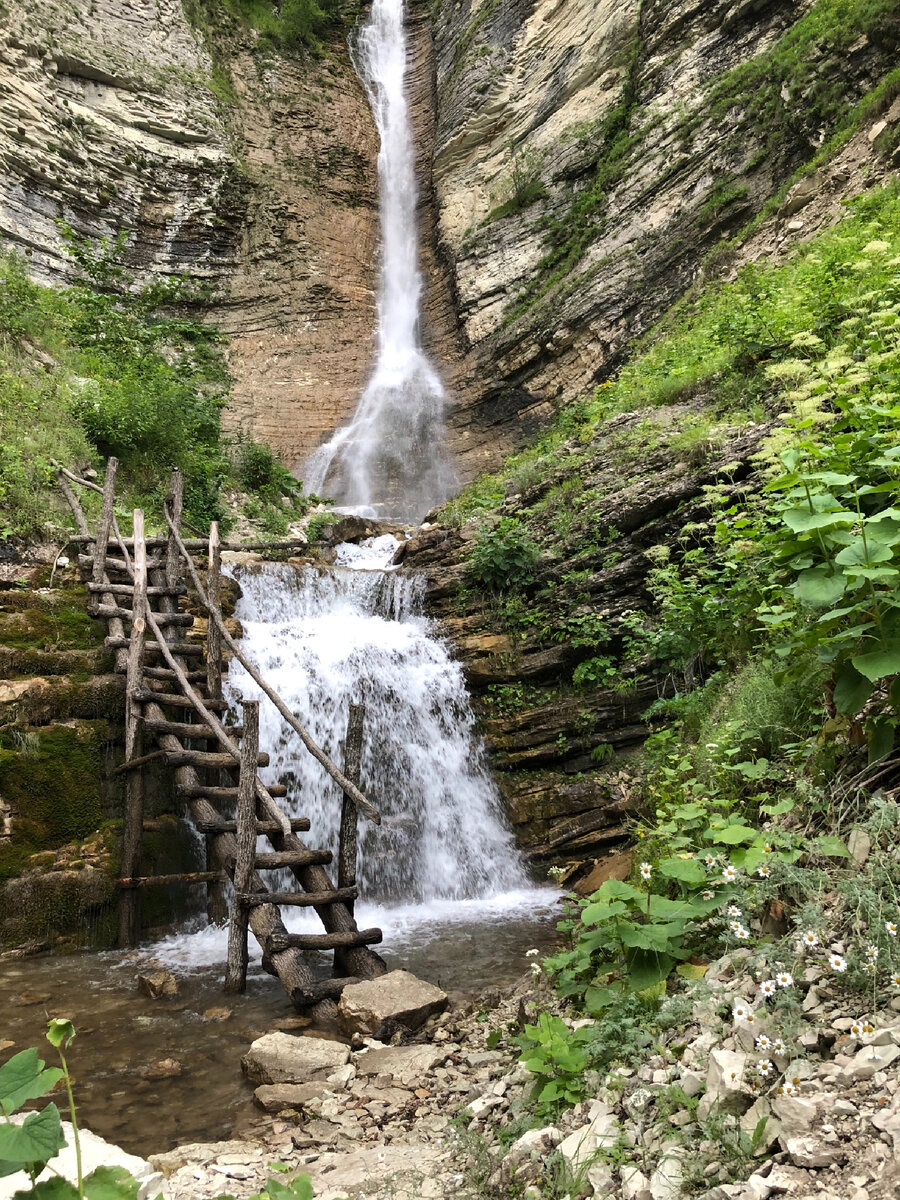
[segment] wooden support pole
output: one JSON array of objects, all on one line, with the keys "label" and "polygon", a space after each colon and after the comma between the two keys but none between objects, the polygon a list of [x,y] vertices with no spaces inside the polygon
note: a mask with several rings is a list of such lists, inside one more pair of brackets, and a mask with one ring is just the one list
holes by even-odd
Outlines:
[{"label": "wooden support pole", "polygon": [[[358,832],[358,810],[349,795],[343,794],[339,841],[338,888],[354,888],[357,881]],[[351,703],[344,752],[344,775],[359,788],[361,769],[365,705]],[[348,907],[353,914],[353,906],[351,902]]]},{"label": "wooden support pole", "polygon": [[[125,744],[126,763],[131,765],[142,756],[141,702],[137,698],[143,687],[142,673],[147,606],[147,558],[144,540],[144,513],[137,508],[133,513],[134,531],[134,582],[131,641],[127,653],[126,679]],[[142,769],[131,769],[127,775],[123,829],[122,874],[124,878],[134,878],[140,874],[144,801],[144,777]],[[119,947],[137,946],[140,935],[140,897],[137,888],[123,893],[119,909]]]},{"label": "wooden support pole", "polygon": [[219,622],[212,615],[213,610],[221,620],[220,598],[221,594],[221,552],[218,522],[212,522],[210,528],[207,588],[210,613],[207,634],[207,691],[211,698],[220,699],[222,695],[222,670],[221,663],[222,643]]},{"label": "wooden support pole", "polygon": [[[98,584],[103,581],[106,569],[106,556],[113,517],[115,494],[115,483],[118,461],[114,456],[108,460],[103,488],[101,513],[96,542],[94,546],[91,582]],[[95,614],[99,602],[95,593],[92,592],[89,602],[89,610]]]},{"label": "wooden support pole", "polygon": [[[168,500],[168,507],[174,529],[176,535],[180,530],[183,512],[184,475],[178,467],[172,471],[171,480],[171,488]],[[179,548],[174,536],[170,535],[167,543],[166,566],[166,582],[168,587],[174,588],[179,581]]]},{"label": "wooden support pole", "polygon": [[248,907],[240,896],[249,891],[252,879],[256,840],[256,765],[259,742],[259,701],[244,701],[243,706],[244,737],[242,743],[236,819],[237,823],[237,847],[234,871],[234,898],[229,929],[225,986],[226,992],[241,992],[245,991],[248,956]]},{"label": "wooden support pole", "polygon": [[66,473],[63,468],[58,467],[58,480],[60,488],[73,514],[79,534],[84,539],[93,540],[81,505],[71,488],[66,477]]}]

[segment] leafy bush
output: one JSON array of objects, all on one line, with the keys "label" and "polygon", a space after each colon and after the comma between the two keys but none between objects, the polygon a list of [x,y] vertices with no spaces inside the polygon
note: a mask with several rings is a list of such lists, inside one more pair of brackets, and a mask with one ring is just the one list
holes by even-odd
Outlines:
[{"label": "leafy bush", "polygon": [[513,518],[504,517],[493,526],[483,526],[469,556],[467,572],[474,584],[491,591],[503,591],[513,585],[520,586],[531,578],[539,558],[538,547],[522,524]]}]

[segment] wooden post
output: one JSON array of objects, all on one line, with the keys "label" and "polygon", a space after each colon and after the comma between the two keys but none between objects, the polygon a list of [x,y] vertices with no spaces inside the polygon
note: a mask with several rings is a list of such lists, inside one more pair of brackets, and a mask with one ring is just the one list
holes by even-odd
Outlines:
[{"label": "wooden post", "polygon": [[[112,523],[115,494],[115,483],[118,461],[114,456],[108,460],[104,481],[101,513],[95,545],[91,581],[95,584],[102,583],[105,574],[107,550]],[[92,592],[89,602],[89,610],[95,613],[99,602],[99,593]]]},{"label": "wooden post", "polygon": [[[344,794],[342,804],[339,843],[338,888],[356,886],[358,813],[357,807],[350,797]],[[360,781],[365,705],[351,703],[345,744],[344,773],[358,788]],[[352,916],[354,906],[352,901],[347,904]]]},{"label": "wooden post", "polygon": [[[183,512],[184,477],[180,469],[176,468],[172,471],[171,480],[171,487],[168,502],[172,522],[176,530],[180,531]],[[174,537],[170,534],[167,544],[166,573],[166,583],[169,588],[173,588],[177,585],[180,573],[179,568],[179,548]]]},{"label": "wooden post", "polygon": [[222,699],[222,675],[221,664],[222,642],[219,624],[213,615],[213,610],[220,615],[221,575],[221,548],[218,522],[212,522],[210,529],[207,586],[209,610],[209,616],[207,636],[207,683],[209,698]]},{"label": "wooden post", "polygon": [[[134,581],[130,643],[127,653],[126,678],[125,749],[126,763],[142,757],[141,703],[137,698],[143,687],[142,675],[147,605],[147,562],[144,535],[144,513],[137,508],[133,513],[134,531]],[[142,769],[132,769],[127,774],[125,807],[123,827],[122,877],[131,878],[140,875],[144,800],[144,778]],[[123,891],[119,911],[119,947],[135,946],[140,935],[140,893],[136,887]]]},{"label": "wooden post", "polygon": [[244,731],[242,742],[236,818],[237,824],[237,845],[233,880],[235,894],[230,921],[225,986],[226,992],[241,992],[245,991],[248,956],[248,906],[238,897],[250,891],[253,877],[256,840],[256,789],[257,757],[259,742],[259,701],[245,701],[242,706]]}]

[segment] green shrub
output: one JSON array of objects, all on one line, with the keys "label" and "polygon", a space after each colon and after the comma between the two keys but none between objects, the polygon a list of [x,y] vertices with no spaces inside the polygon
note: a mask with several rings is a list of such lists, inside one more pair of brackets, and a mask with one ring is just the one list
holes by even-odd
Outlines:
[{"label": "green shrub", "polygon": [[483,526],[469,555],[467,572],[472,582],[488,591],[504,591],[512,586],[520,587],[532,578],[539,556],[539,549],[522,524],[513,518],[503,518],[493,526]]}]

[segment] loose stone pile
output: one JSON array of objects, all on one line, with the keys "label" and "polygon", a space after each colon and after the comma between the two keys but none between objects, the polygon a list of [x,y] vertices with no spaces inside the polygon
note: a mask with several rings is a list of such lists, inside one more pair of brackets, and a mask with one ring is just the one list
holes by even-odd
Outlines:
[{"label": "loose stone pile", "polygon": [[[273,1159],[311,1175],[317,1200],[460,1197],[593,1198],[668,1200],[690,1194],[705,1200],[764,1200],[785,1195],[797,1200],[888,1200],[900,1191],[900,1001],[895,1000],[862,1026],[847,1012],[846,993],[820,977],[796,981],[798,1022],[783,1045],[763,1020],[734,1022],[734,1001],[751,988],[747,950],[738,949],[716,963],[684,1003],[684,1018],[658,1039],[639,1066],[621,1066],[596,1080],[593,1097],[563,1114],[556,1123],[515,1135],[524,1125],[533,1078],[509,1050],[487,1048],[538,1012],[564,1010],[533,975],[502,1000],[497,993],[441,1011],[449,998],[400,971],[386,977],[382,1004],[376,982],[362,1005],[348,988],[342,1010],[351,1042],[276,1032],[257,1038],[243,1060],[261,1108],[270,1114],[247,1140],[188,1146],[150,1159],[166,1177],[166,1200],[250,1194],[262,1187]],[[359,1030],[377,1023],[383,1042]]]}]

